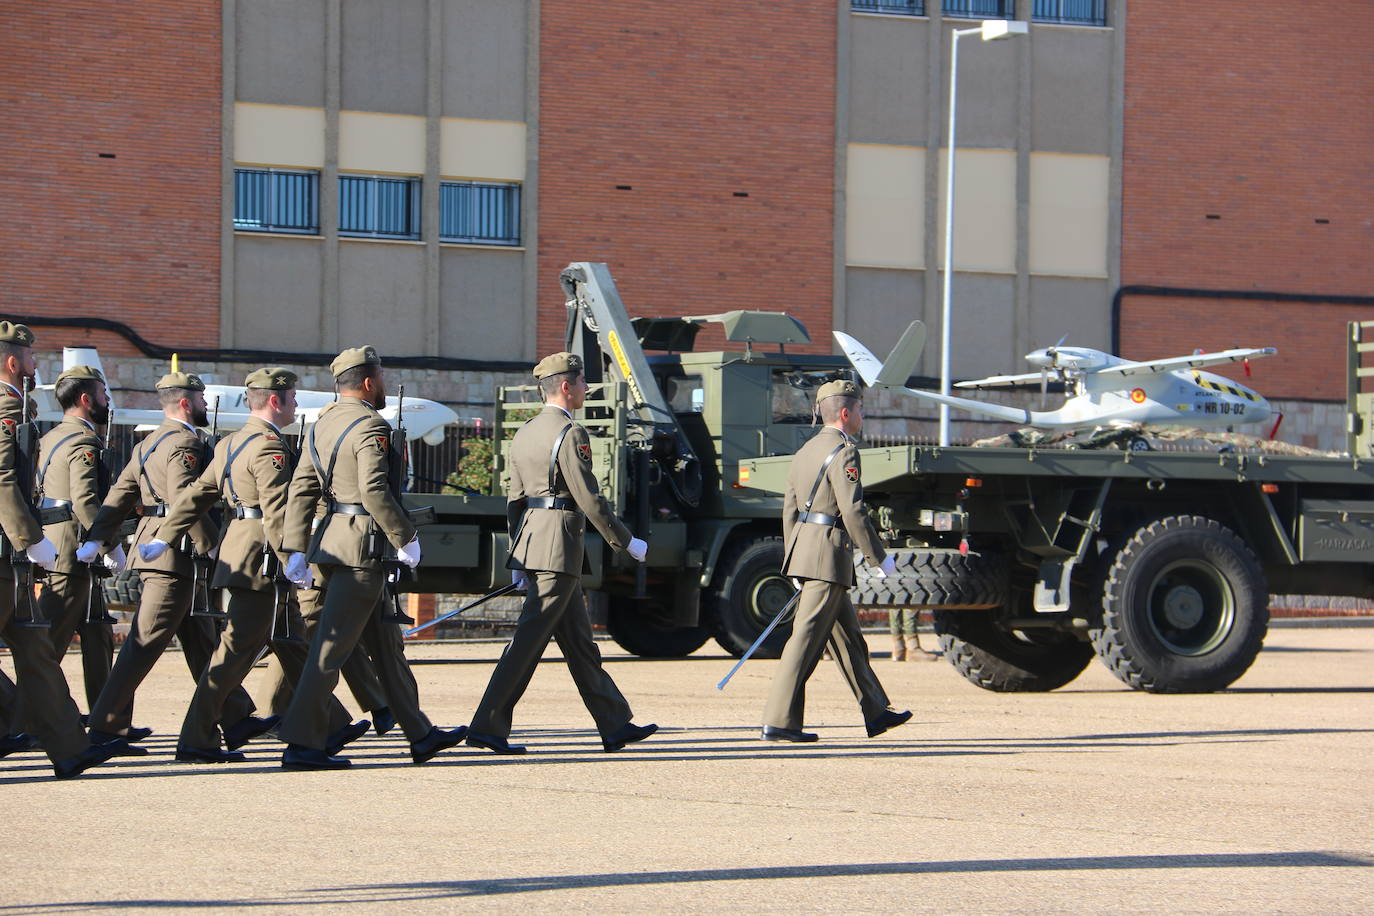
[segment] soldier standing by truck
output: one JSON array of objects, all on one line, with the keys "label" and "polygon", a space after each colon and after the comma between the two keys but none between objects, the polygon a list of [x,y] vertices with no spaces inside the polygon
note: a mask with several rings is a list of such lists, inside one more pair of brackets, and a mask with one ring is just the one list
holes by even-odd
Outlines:
[{"label": "soldier standing by truck", "polygon": [[771,741],[802,743],[817,741],[817,734],[803,731],[806,683],[829,642],[831,652],[859,703],[870,738],[908,721],[912,713],[893,710],[869,660],[868,649],[847,591],[854,580],[853,555],[856,544],[870,564],[889,576],[895,568],[863,508],[860,461],[855,439],[862,427],[862,392],[855,382],[836,379],[819,388],[816,405],[825,427],[798,451],[791,464],[783,511],[785,554],[783,574],[801,580],[801,594],[793,626],[772,683],[763,718],[762,738]]}]

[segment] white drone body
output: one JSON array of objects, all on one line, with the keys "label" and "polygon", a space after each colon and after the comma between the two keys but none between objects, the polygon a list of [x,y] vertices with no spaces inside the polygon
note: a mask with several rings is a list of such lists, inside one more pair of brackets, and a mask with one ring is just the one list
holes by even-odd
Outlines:
[{"label": "white drone body", "polygon": [[1201,370],[1206,366],[1239,362],[1276,353],[1276,348],[1236,349],[1146,361],[1131,361],[1091,348],[1056,346],[1033,351],[1025,359],[1042,370],[1033,374],[996,376],[960,383],[955,387],[980,389],[1039,383],[1043,391],[1052,372],[1071,392],[1059,409],[1034,411],[905,387],[924,346],[925,331],[923,323],[913,320],[885,363],[879,360],[861,342],[840,331],[833,335],[867,386],[897,388],[917,398],[1024,425],[1049,428],[1119,426],[1139,424],[1223,427],[1263,421],[1272,414],[1266,398],[1231,379]]}]

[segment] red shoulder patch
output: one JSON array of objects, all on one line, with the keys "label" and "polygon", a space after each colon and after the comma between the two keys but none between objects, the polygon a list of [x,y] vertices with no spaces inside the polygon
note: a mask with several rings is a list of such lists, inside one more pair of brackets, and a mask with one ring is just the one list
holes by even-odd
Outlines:
[{"label": "red shoulder patch", "polygon": [[586,443],[577,445],[577,453],[579,458],[584,462],[591,463],[592,459],[592,451],[590,445]]},{"label": "red shoulder patch", "polygon": [[278,471],[285,469],[285,456],[281,454],[272,454],[268,456],[273,468]]},{"label": "red shoulder patch", "polygon": [[17,424],[14,419],[6,417],[7,418],[0,418],[0,428],[6,434],[12,436],[16,435]]},{"label": "red shoulder patch", "polygon": [[380,451],[384,453],[389,450],[389,437],[384,435],[378,435],[374,437],[374,441]]},{"label": "red shoulder patch", "polygon": [[191,452],[183,452],[181,455],[181,463],[186,470],[192,472],[196,471],[199,465],[199,456]]},{"label": "red shoulder patch", "polygon": [[94,466],[95,464],[96,456],[94,450],[86,449],[79,454],[79,460],[87,466]]},{"label": "red shoulder patch", "polygon": [[844,471],[847,479],[851,482],[858,483],[860,474],[858,467],[846,467]]}]

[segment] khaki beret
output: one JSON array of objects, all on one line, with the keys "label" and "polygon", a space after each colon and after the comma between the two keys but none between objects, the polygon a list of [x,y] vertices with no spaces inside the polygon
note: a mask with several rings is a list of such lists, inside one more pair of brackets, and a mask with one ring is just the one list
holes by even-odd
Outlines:
[{"label": "khaki beret", "polygon": [[105,381],[103,376],[99,369],[93,367],[82,365],[77,365],[64,370],[57,378],[55,382],[60,383],[67,379],[79,380],[95,380],[103,382]]},{"label": "khaki beret", "polygon": [[0,321],[0,342],[29,347],[33,345],[35,337],[30,328],[23,324]]},{"label": "khaki beret", "polygon": [[265,367],[250,373],[245,380],[245,387],[250,388],[277,390],[287,390],[295,388],[299,378],[295,373],[282,367]]},{"label": "khaki beret", "polygon": [[330,370],[336,378],[349,369],[364,365],[381,365],[381,359],[374,347],[370,346],[344,349],[330,364]]},{"label": "khaki beret", "polygon": [[850,380],[844,379],[837,379],[826,383],[819,388],[817,395],[817,402],[833,396],[844,396],[854,398],[863,398],[861,386]]},{"label": "khaki beret", "polygon": [[205,384],[197,375],[181,372],[174,372],[164,375],[155,386],[157,390],[175,388],[196,391],[205,391]]},{"label": "khaki beret", "polygon": [[583,370],[583,362],[581,357],[576,354],[565,351],[553,354],[542,359],[533,369],[533,374],[536,379],[541,379],[561,373]]}]

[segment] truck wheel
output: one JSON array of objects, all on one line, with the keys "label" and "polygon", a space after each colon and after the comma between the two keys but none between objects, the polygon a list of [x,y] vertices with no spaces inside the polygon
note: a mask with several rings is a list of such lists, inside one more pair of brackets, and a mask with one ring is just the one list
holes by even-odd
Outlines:
[{"label": "truck wheel", "polygon": [[1195,516],[1174,516],[1155,521],[1138,530],[1118,553],[1106,573],[1100,618],[1090,632],[1096,652],[1113,674],[1132,687],[1152,692],[1209,692],[1227,687],[1248,669],[1260,651],[1268,624],[1267,587],[1259,561],[1235,533],[1213,520]]},{"label": "truck wheel", "polygon": [[104,593],[107,607],[113,610],[136,611],[141,599],[141,577],[137,572],[126,568],[118,573],[100,581]]},{"label": "truck wheel", "polygon": [[861,555],[856,552],[856,580],[850,594],[854,606],[895,606],[920,609],[982,609],[998,607],[1005,603],[1007,595],[1005,559],[1000,554],[971,551],[963,555],[957,549],[940,548],[890,549],[896,565],[896,575],[883,578],[876,577]]},{"label": "truck wheel", "polygon": [[689,655],[704,644],[711,634],[704,626],[689,627],[675,627],[664,622],[671,619],[670,608],[653,597],[640,600],[618,595],[609,595],[607,610],[607,628],[613,640],[630,654],[647,658],[680,658]]},{"label": "truck wheel", "polygon": [[[781,538],[764,537],[738,543],[721,559],[716,577],[716,585],[707,597],[711,606],[716,642],[734,657],[742,656],[796,591],[781,572],[785,552]],[[790,632],[793,609],[753,655],[759,658],[779,658]]]},{"label": "truck wheel", "polygon": [[1069,634],[1049,629],[1013,630],[1004,626],[996,612],[936,610],[933,614],[934,624],[944,655],[965,678],[975,685],[994,692],[1045,692],[1067,685],[1082,672],[1093,658],[1093,646]]}]

